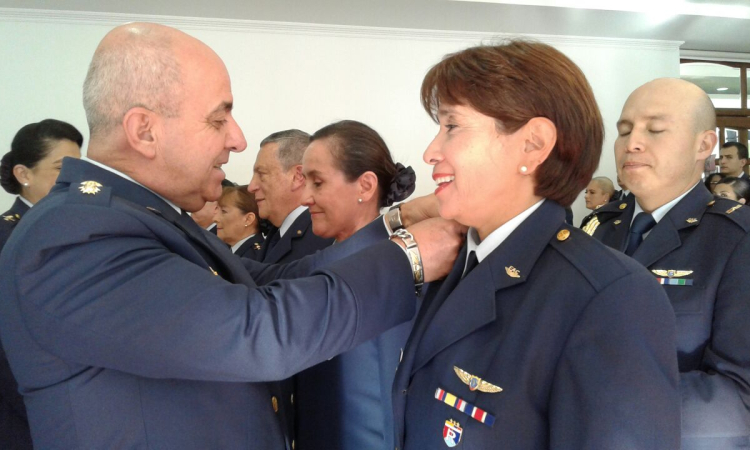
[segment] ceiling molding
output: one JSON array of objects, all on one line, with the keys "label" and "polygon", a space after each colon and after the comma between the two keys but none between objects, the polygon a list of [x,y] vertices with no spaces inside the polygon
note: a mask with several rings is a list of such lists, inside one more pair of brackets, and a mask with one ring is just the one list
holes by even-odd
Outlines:
[{"label": "ceiling molding", "polygon": [[724,61],[733,62],[750,63],[750,54],[746,53],[719,52],[695,50],[680,50],[680,57],[683,59],[691,59],[713,61]]},{"label": "ceiling molding", "polygon": [[672,50],[679,49],[683,41],[638,39],[536,34],[518,34],[397,28],[282,22],[172,16],[55,10],[8,8],[0,8],[0,22],[25,22],[115,26],[132,21],[155,22],[185,30],[198,30],[289,34],[379,39],[453,41],[472,43],[479,42],[487,43],[507,38],[522,37],[534,39],[553,45],[569,45],[589,47],[613,47]]}]

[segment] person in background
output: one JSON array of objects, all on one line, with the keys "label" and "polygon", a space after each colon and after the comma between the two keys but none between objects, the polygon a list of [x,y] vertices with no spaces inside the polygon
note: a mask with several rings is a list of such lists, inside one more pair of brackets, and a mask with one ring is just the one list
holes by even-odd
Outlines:
[{"label": "person in background", "polygon": [[592,90],[581,70],[560,51],[541,43],[511,40],[499,45],[473,47],[448,56],[427,72],[420,93],[425,110],[440,126],[423,159],[432,166],[440,215],[470,227],[466,244],[446,280],[428,285],[392,387],[396,441],[392,447],[405,450],[457,448],[521,450],[655,450],[679,449],[680,420],[677,361],[674,349],[675,320],[663,290],[643,267],[564,223],[564,207],[572,203],[588,183],[599,162],[604,134],[602,120]]},{"label": "person in background", "polygon": [[[389,449],[393,440],[393,430],[390,394],[399,354],[404,345],[410,329],[410,323],[398,326],[348,352],[303,371],[296,376],[298,441],[301,450],[332,450]],[[323,238],[333,238],[339,244],[378,217],[381,209],[406,199],[415,189],[415,175],[413,170],[393,161],[387,145],[377,132],[363,123],[346,120],[323,127],[314,134],[303,158],[303,172],[307,182],[301,202],[309,209],[314,233]]]},{"label": "person in background", "polygon": [[585,230],[594,224],[590,224],[591,220],[594,219],[597,209],[610,201],[615,192],[614,185],[610,179],[602,176],[603,177],[594,177],[589,183],[585,191],[585,200],[586,208],[593,211],[583,219],[579,228]]},{"label": "person in background", "polygon": [[214,220],[216,224],[218,238],[230,246],[233,253],[241,257],[259,260],[264,239],[259,231],[258,208],[253,195],[247,191],[247,185],[223,187],[222,195],[218,201],[218,209]]},{"label": "person in background", "polygon": [[704,183],[706,187],[711,193],[715,193],[715,187],[727,176],[721,173],[712,173],[705,177]]},{"label": "person in background", "polygon": [[617,126],[618,135],[614,147],[618,172],[632,192],[624,201],[603,206],[597,214],[601,223],[593,236],[616,250],[625,253],[650,271],[670,298],[677,324],[676,349],[680,373],[680,396],[682,404],[681,450],[748,448],[750,443],[750,335],[747,319],[750,315],[750,303],[747,299],[750,283],[745,269],[750,266],[750,210],[733,201],[712,196],[701,181],[706,159],[710,157],[717,141],[715,111],[711,99],[701,88],[684,80],[664,78],[645,83],[632,93],[624,104]]},{"label": "person in background", "polygon": [[[208,201],[201,209],[190,214],[193,220],[201,227],[215,235],[217,234],[216,224],[214,220],[218,212],[218,201]],[[236,184],[226,179],[221,182],[223,187],[229,187],[236,186]]]},{"label": "person in background", "polygon": [[726,176],[740,178],[748,178],[747,174],[744,172],[744,168],[748,160],[748,150],[747,146],[739,142],[730,141],[723,144],[720,150],[720,172]]},{"label": "person in background", "polygon": [[262,262],[274,264],[290,262],[329,246],[334,240],[318,237],[312,232],[310,213],[300,200],[305,183],[302,171],[302,159],[310,138],[308,133],[294,129],[274,133],[262,140],[253,170],[253,176],[249,185],[249,191],[255,196],[261,219],[267,219],[274,227],[268,231],[262,253]]},{"label": "person in background", "polygon": [[[46,119],[40,122],[26,125],[17,132],[11,144],[11,150],[3,156],[0,162],[0,184],[6,192],[17,196],[11,208],[0,217],[0,251],[3,248],[11,233],[23,216],[31,207],[48,194],[56,180],[65,157],[80,158],[83,136],[72,124],[53,119]],[[0,448],[10,450],[31,449],[32,445],[25,405],[19,392],[17,383],[11,372],[5,352],[0,347]]]},{"label": "person in background", "polygon": [[714,193],[717,197],[726,198],[733,200],[745,205],[750,201],[750,181],[745,178],[725,177],[715,186]]},{"label": "person in background", "polygon": [[618,174],[617,179],[617,183],[620,188],[620,190],[615,191],[610,201],[619,201],[625,198],[629,193],[627,185],[622,181],[620,176]]}]

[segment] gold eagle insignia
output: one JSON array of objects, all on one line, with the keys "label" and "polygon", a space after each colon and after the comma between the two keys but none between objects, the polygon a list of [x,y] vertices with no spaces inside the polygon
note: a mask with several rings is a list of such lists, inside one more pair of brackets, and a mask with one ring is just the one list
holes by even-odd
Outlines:
[{"label": "gold eagle insignia", "polygon": [[84,194],[91,195],[95,195],[99,193],[103,185],[95,181],[85,181],[80,184],[79,190]]},{"label": "gold eagle insignia", "polygon": [[5,221],[14,222],[17,220],[18,220],[16,216],[12,215],[6,215],[2,217]]},{"label": "gold eagle insignia", "polygon": [[693,224],[698,222],[698,219],[694,218],[690,218],[686,219],[686,222],[690,224]]},{"label": "gold eagle insignia", "polygon": [[499,387],[485,381],[480,378],[470,374],[454,365],[454,370],[457,375],[461,381],[468,385],[471,392],[472,391],[478,390],[486,393],[494,393],[501,392],[503,389]]},{"label": "gold eagle insignia", "polygon": [[512,266],[507,266],[509,267],[505,267],[506,272],[509,277],[513,278],[520,278],[520,271],[514,267]]},{"label": "gold eagle insignia", "polygon": [[683,277],[691,274],[694,272],[691,270],[675,270],[653,269],[652,272],[660,277],[677,278]]}]

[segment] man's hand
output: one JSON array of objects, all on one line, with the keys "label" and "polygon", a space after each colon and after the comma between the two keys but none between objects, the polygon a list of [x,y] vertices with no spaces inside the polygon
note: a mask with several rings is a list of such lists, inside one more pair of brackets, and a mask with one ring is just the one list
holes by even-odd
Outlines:
[{"label": "man's hand", "polygon": [[456,258],[465,241],[467,227],[461,225],[456,222],[438,218],[424,220],[408,228],[416,241],[422,258],[425,282],[430,282],[446,277],[453,267]]},{"label": "man's hand", "polygon": [[427,219],[439,217],[438,202],[434,194],[430,194],[425,196],[419,197],[404,203],[400,205],[402,224],[407,228],[417,223]]}]

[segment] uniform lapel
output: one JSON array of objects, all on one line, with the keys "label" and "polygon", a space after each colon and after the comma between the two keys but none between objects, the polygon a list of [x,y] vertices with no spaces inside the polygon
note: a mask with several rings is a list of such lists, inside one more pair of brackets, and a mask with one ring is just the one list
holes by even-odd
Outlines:
[{"label": "uniform lapel", "polygon": [[[263,261],[265,263],[275,264],[276,263],[292,250],[292,240],[301,238],[309,225],[311,221],[309,211],[305,210],[295,220],[286,232],[273,247],[269,249]],[[303,233],[298,233],[299,230]]]},{"label": "uniform lapel", "polygon": [[611,202],[597,210],[596,214],[601,224],[594,233],[594,237],[606,244],[608,246],[623,252],[625,251],[627,245],[630,225],[632,221],[635,205],[635,198],[631,193],[622,201]]},{"label": "uniform lapel", "polygon": [[436,355],[447,347],[485,325],[496,320],[496,301],[502,301],[502,291],[525,282],[538,258],[560,226],[564,224],[565,213],[563,208],[551,201],[546,201],[528,218],[497,248],[451,290],[444,286],[436,296],[435,303],[432,307],[437,309],[425,330],[422,339],[418,342],[411,373],[416,372]]},{"label": "uniform lapel", "polygon": [[702,183],[694,188],[668,212],[666,216],[655,226],[643,242],[631,256],[647,268],[682,245],[679,230],[695,227],[701,220],[707,204],[712,198],[711,194],[706,190]]}]

